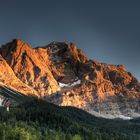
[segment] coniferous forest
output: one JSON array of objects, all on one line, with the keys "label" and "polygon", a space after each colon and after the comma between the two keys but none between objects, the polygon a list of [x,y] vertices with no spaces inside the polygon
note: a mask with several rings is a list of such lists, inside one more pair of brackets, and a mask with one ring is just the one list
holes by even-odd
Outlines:
[{"label": "coniferous forest", "polygon": [[118,119],[112,120],[100,118],[97,118],[79,109],[71,107],[59,107],[41,100],[35,100],[26,102],[16,107],[11,107],[9,113],[2,106],[0,109],[0,140],[140,140],[140,119],[130,120],[122,120]]}]

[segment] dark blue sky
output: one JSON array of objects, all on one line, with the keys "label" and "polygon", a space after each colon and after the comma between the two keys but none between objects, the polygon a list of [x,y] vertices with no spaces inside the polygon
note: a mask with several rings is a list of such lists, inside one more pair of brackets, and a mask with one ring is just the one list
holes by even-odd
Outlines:
[{"label": "dark blue sky", "polygon": [[75,42],[79,48],[85,52],[91,59],[95,59],[104,62],[114,64],[124,64],[127,68],[130,71],[140,80],[140,62],[139,64],[140,57],[139,52],[140,54],[140,2],[133,0],[92,0],[0,0],[0,44],[4,44],[14,38],[20,38],[25,41],[30,43],[32,47],[45,45],[53,41],[68,41]]}]

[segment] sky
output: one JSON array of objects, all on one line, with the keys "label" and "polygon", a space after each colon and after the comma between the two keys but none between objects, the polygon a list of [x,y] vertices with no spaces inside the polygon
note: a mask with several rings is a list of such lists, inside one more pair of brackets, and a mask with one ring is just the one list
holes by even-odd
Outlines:
[{"label": "sky", "polygon": [[136,0],[72,0],[0,0],[0,44],[4,44],[10,41],[15,38],[19,38],[28,43],[33,47],[39,46],[43,46],[53,41],[62,41],[73,42],[91,59],[111,64],[122,64],[126,66],[128,71],[129,71],[133,74],[140,80],[140,62],[139,64],[140,56],[140,1]]}]

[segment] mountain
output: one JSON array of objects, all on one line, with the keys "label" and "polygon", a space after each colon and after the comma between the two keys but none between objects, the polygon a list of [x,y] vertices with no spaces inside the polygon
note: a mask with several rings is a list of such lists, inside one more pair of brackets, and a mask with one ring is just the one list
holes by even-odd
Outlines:
[{"label": "mountain", "polygon": [[[56,42],[51,43],[46,46],[33,48],[28,44],[19,39],[15,39],[7,44],[1,46],[0,50],[1,58],[3,62],[0,67],[1,75],[0,79],[1,81],[1,86],[5,86],[9,88],[24,94],[29,95],[33,95],[53,103],[57,105],[64,106],[71,106],[75,107],[80,108],[88,112],[97,116],[109,118],[119,118],[128,119],[138,117],[140,117],[140,84],[138,80],[129,72],[126,69],[123,65],[112,65],[99,62],[95,60],[91,60],[79,49],[78,49],[74,43]],[[26,87],[26,90],[23,89]],[[23,88],[19,88],[22,86]]]}]

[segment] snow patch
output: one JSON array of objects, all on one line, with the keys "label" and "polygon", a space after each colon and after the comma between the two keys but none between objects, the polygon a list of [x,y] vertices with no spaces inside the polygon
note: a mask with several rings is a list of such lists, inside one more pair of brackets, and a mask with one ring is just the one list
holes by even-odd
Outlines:
[{"label": "snow patch", "polygon": [[69,87],[69,84],[61,83],[59,81],[59,86],[62,87]]},{"label": "snow patch", "polygon": [[81,84],[81,80],[78,80],[72,83],[64,84],[66,83],[60,83],[59,81],[59,86],[62,87],[70,87]]},{"label": "snow patch", "polygon": [[73,86],[81,84],[81,80],[78,80],[74,82],[70,85]]}]

